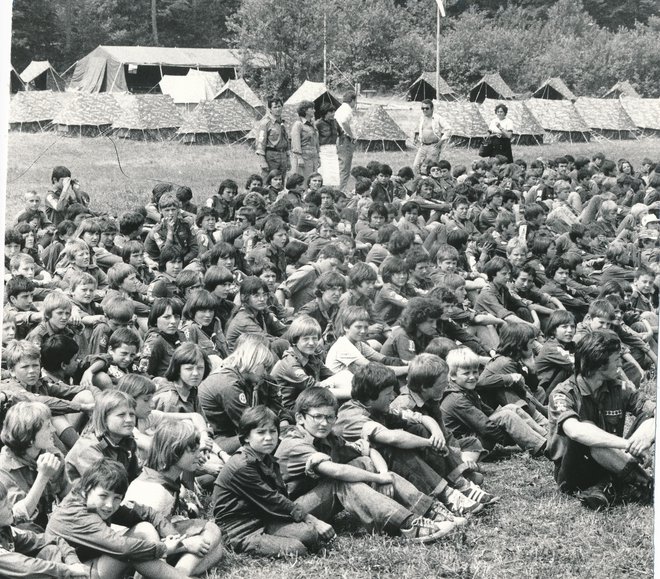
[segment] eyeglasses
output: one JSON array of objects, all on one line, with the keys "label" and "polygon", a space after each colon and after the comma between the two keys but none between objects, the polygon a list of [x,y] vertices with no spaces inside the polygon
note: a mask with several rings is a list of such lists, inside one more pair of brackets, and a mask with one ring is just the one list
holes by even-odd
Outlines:
[{"label": "eyeglasses", "polygon": [[314,414],[305,414],[310,418],[316,423],[319,424],[324,421],[329,424],[333,424],[337,419],[337,415]]}]

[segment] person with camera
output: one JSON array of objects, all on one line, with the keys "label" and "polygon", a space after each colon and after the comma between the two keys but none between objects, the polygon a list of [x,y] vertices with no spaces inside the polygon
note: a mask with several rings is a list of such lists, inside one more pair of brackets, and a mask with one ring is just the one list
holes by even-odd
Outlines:
[{"label": "person with camera", "polygon": [[70,170],[63,166],[56,166],[52,172],[51,178],[52,188],[49,192],[46,198],[46,215],[55,227],[65,219],[65,212],[68,206],[77,203],[87,207],[90,200],[89,195],[81,190],[79,183],[76,179],[72,179]]}]

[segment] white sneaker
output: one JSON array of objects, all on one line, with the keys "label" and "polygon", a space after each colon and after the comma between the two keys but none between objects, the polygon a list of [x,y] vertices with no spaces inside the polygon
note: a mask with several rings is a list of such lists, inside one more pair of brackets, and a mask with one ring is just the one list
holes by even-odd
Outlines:
[{"label": "white sneaker", "polygon": [[414,543],[428,543],[433,542],[445,536],[455,529],[456,525],[448,521],[441,522],[437,522],[427,518],[422,517],[418,517],[411,522],[410,528],[406,529],[401,528],[401,535],[406,541]]},{"label": "white sneaker", "polygon": [[467,523],[467,519],[465,518],[451,513],[448,508],[438,501],[435,501],[432,507],[427,514],[431,518],[436,522],[441,522],[448,521],[453,523],[458,527],[464,527]]},{"label": "white sneaker", "polygon": [[451,489],[447,498],[445,505],[450,511],[454,515],[465,517],[478,513],[484,508],[483,504],[474,501],[455,489]]}]

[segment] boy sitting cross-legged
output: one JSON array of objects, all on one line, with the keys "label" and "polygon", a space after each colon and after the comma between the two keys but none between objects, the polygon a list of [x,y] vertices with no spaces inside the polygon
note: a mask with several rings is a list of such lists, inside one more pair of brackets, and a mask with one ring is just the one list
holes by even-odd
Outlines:
[{"label": "boy sitting cross-legged", "polygon": [[[315,386],[304,390],[297,399],[295,408],[296,426],[285,433],[276,454],[289,495],[304,511],[328,522],[342,507],[358,517],[364,527],[400,534],[409,542],[426,543],[435,541],[455,528],[455,523],[446,520],[445,515],[437,515],[434,509],[436,502],[403,478],[389,471],[381,455],[364,440],[352,443],[332,433],[332,426],[336,420],[337,402],[333,394],[324,388]],[[426,518],[439,516],[437,521]]]},{"label": "boy sitting cross-legged", "polygon": [[46,538],[43,534],[17,528],[13,526],[14,518],[11,505],[8,499],[8,492],[4,485],[0,482],[0,577],[59,577],[69,579],[85,579],[89,577],[89,569],[81,563],[74,550],[63,539],[55,537]]},{"label": "boy sitting cross-legged", "polygon": [[[51,516],[46,531],[46,537],[62,538],[75,549],[77,555],[88,568],[92,578],[118,579],[126,576],[127,572],[137,571],[145,577],[155,579],[184,579],[185,575],[161,559],[167,556],[183,553],[186,549],[174,526],[164,516],[150,508],[132,503],[122,504],[128,485],[128,477],[121,463],[105,458],[98,460],[84,475]],[[130,528],[123,534],[113,529],[111,524],[117,524]]]},{"label": "boy sitting cross-legged", "polygon": [[462,524],[466,522],[461,517],[481,511],[484,505],[466,497],[451,487],[446,479],[456,471],[461,463],[460,454],[447,448],[444,434],[432,418],[409,410],[397,411],[390,410],[390,405],[399,386],[397,378],[391,370],[381,364],[371,363],[356,370],[352,384],[352,399],[342,405],[333,431],[351,442],[364,439],[377,448],[393,471],[407,479],[423,492],[436,498],[450,510],[452,514],[446,513],[448,520]]},{"label": "boy sitting cross-legged", "polygon": [[407,382],[408,393],[399,395],[391,404],[391,409],[400,411],[410,410],[426,416],[435,421],[434,431],[442,430],[448,449],[460,454],[462,461],[458,461],[454,471],[448,475],[451,481],[453,479],[456,490],[473,500],[487,504],[495,503],[499,498],[486,493],[477,485],[483,483],[483,476],[480,472],[476,462],[486,454],[479,440],[474,437],[465,437],[460,441],[456,439],[446,430],[440,404],[444,392],[447,386],[448,371],[446,362],[436,355],[425,353],[417,356],[411,363]]},{"label": "boy sitting cross-legged", "polygon": [[524,410],[514,404],[502,406],[495,410],[486,405],[475,391],[479,375],[479,357],[468,348],[463,347],[450,351],[447,355],[447,363],[449,370],[449,382],[440,406],[442,411],[445,425],[457,439],[466,436],[476,435],[485,447],[491,449],[498,443],[506,446],[512,442],[529,451],[534,456],[541,456],[545,450],[547,442],[545,437],[539,433],[536,423]]}]

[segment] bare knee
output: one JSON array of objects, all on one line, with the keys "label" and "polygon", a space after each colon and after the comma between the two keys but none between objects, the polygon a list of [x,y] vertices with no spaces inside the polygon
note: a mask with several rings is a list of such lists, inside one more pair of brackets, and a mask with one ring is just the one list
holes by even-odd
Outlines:
[{"label": "bare knee", "polygon": [[160,536],[158,532],[152,524],[147,522],[141,522],[136,525],[130,529],[127,535],[140,537],[152,541],[160,541]]},{"label": "bare knee", "polygon": [[214,522],[208,521],[205,526],[203,532],[204,537],[214,546],[220,543],[222,536],[222,534],[220,529]]}]

